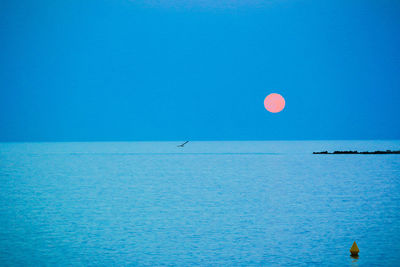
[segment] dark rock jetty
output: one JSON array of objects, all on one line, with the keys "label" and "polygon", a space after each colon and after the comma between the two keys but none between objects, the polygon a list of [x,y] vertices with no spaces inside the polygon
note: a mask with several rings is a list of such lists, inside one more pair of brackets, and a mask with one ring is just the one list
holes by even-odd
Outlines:
[{"label": "dark rock jetty", "polygon": [[375,151],[371,152],[367,151],[366,152],[350,151],[338,151],[330,152],[326,151],[318,152],[313,152],[313,154],[400,154],[400,150],[395,151],[387,150],[385,151]]}]

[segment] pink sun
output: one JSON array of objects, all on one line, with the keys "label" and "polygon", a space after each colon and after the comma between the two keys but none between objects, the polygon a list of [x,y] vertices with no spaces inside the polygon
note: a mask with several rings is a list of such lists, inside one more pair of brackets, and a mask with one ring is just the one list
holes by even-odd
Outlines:
[{"label": "pink sun", "polygon": [[264,106],[268,111],[273,113],[277,113],[283,110],[285,106],[285,99],[279,94],[275,93],[271,93],[265,98],[264,102]]}]

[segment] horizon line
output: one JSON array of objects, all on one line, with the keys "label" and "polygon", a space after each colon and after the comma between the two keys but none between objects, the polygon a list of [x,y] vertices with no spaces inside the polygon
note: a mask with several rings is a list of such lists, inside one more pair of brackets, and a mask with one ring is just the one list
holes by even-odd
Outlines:
[{"label": "horizon line", "polygon": [[34,141],[36,140],[26,141],[0,141],[0,143],[60,143],[122,143],[157,142],[182,142],[186,141],[193,142],[288,142],[311,141],[400,141],[400,139],[393,139],[389,138],[387,139],[383,138],[381,139],[250,139],[244,140],[231,139],[219,140],[217,139],[213,140],[209,139],[193,140],[188,139],[174,140],[90,140],[92,141],[84,140],[51,140],[53,141],[48,140]]}]

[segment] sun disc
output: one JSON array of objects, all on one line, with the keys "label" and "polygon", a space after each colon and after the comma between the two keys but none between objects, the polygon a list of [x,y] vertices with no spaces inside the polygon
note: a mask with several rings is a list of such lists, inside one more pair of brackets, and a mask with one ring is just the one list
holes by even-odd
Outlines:
[{"label": "sun disc", "polygon": [[264,106],[266,109],[267,110],[272,113],[277,113],[283,110],[285,106],[285,99],[279,94],[275,93],[271,93],[265,98],[264,102]]}]

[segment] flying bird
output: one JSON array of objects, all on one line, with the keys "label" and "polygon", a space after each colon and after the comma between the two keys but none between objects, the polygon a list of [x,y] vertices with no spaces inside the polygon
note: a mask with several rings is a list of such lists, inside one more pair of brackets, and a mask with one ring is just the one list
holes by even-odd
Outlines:
[{"label": "flying bird", "polygon": [[178,147],[185,147],[183,146],[189,142],[190,141],[187,141],[182,144],[177,146]]}]

